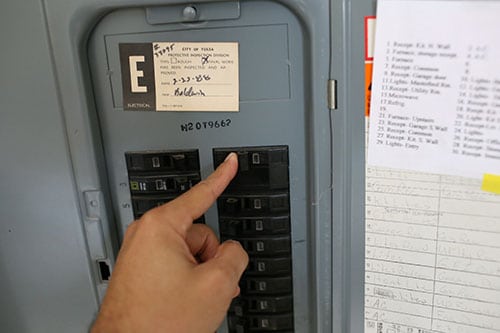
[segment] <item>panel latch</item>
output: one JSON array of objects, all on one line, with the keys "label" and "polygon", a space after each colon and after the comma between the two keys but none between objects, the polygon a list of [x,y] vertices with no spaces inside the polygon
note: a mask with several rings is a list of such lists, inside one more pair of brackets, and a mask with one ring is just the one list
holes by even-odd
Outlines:
[{"label": "panel latch", "polygon": [[337,91],[337,81],[335,80],[328,80],[327,92],[328,96],[327,95],[328,101],[328,108],[333,110],[337,108],[337,103],[336,99]]}]

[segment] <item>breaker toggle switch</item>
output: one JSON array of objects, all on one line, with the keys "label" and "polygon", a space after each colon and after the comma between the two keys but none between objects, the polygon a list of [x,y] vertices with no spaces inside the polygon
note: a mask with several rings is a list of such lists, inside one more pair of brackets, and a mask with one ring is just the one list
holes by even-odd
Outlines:
[{"label": "breaker toggle switch", "polygon": [[134,214],[134,218],[138,219],[146,212],[151,209],[157,207],[170,201],[174,199],[176,195],[172,195],[168,196],[132,196],[132,203]]},{"label": "breaker toggle switch", "polygon": [[224,235],[234,236],[241,235],[245,236],[248,235],[260,235],[264,234],[268,235],[273,234],[290,234],[290,220],[289,216],[277,216],[275,217],[253,217],[231,218],[220,218],[219,221],[220,226],[219,227],[220,233]]},{"label": "breaker toggle switch", "polygon": [[267,214],[272,214],[282,212],[287,212],[289,209],[289,197],[288,193],[281,193],[277,194],[268,194],[264,195],[256,194],[225,194],[218,198],[220,217],[248,214],[249,215],[257,215],[261,216]]},{"label": "breaker toggle switch", "polygon": [[287,236],[281,236],[253,238],[229,237],[222,236],[221,238],[222,240],[233,239],[239,241],[245,250],[250,254],[270,255],[274,256],[279,255],[286,254],[290,253],[291,249],[291,243],[290,236],[286,235]]},{"label": "breaker toggle switch", "polygon": [[234,313],[237,316],[244,316],[248,309],[246,308],[248,308],[247,304],[248,302],[240,297],[236,297],[238,298],[234,299],[230,306],[230,307],[229,311]]},{"label": "breaker toggle switch", "polygon": [[243,151],[244,152],[240,151],[237,152],[238,160],[238,170],[241,172],[245,172],[249,170],[250,168],[248,158],[248,153]]},{"label": "breaker toggle switch", "polygon": [[293,309],[293,299],[291,295],[286,295],[284,296],[241,296],[234,300],[230,307],[230,312],[236,316],[244,316],[250,313],[278,313],[291,312]]},{"label": "breaker toggle switch", "polygon": [[244,295],[257,294],[285,294],[292,293],[292,280],[290,276],[282,277],[249,277],[240,282],[240,286],[241,290]]},{"label": "breaker toggle switch", "polygon": [[[175,199],[177,195],[172,195],[168,196],[132,196],[132,204],[134,215],[134,219],[139,219],[143,215],[149,210],[162,205],[171,201]],[[192,223],[200,223],[204,224],[205,222],[204,216],[201,217]]]},{"label": "breaker toggle switch", "polygon": [[273,315],[254,315],[243,318],[234,317],[230,317],[228,321],[229,329],[238,333],[242,332],[255,331],[276,331],[289,330],[294,328],[293,319],[293,315],[289,313],[285,314]]},{"label": "breaker toggle switch", "polygon": [[237,189],[240,190],[264,190],[287,189],[289,185],[288,166],[288,146],[274,146],[272,147],[219,148],[214,149],[214,166],[216,167],[223,162],[226,156],[231,152],[237,152],[239,164],[239,172],[228,187],[229,190]]},{"label": "breaker toggle switch", "polygon": [[291,257],[251,257],[249,260],[249,264],[245,272],[245,276],[268,275],[290,275],[292,272],[291,261]]},{"label": "breaker toggle switch", "polygon": [[178,172],[199,171],[199,159],[197,150],[184,150],[182,151],[157,151],[135,152],[128,152],[125,154],[126,158],[127,168],[129,172],[148,172],[152,171],[155,172],[159,171],[164,172]]}]

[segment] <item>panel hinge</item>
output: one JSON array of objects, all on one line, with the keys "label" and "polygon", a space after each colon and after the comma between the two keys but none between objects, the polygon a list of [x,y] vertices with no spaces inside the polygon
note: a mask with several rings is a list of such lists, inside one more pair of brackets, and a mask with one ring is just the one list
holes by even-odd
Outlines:
[{"label": "panel hinge", "polygon": [[337,94],[337,81],[335,80],[328,80],[327,92],[328,96],[327,95],[328,101],[328,108],[333,110],[337,108],[337,102],[336,98]]}]

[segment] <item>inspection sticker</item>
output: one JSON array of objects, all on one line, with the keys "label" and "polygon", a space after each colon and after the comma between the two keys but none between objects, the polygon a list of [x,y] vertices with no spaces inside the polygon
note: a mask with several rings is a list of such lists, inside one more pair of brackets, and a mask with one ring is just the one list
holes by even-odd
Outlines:
[{"label": "inspection sticker", "polygon": [[125,110],[158,111],[239,111],[239,97],[238,42],[155,42],[153,43],[123,43],[119,45],[123,93],[123,106]]}]

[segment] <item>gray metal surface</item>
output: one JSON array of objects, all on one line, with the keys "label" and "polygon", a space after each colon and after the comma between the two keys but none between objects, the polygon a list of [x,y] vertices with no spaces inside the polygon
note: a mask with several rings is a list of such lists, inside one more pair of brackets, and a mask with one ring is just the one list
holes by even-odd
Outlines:
[{"label": "gray metal surface", "polygon": [[365,165],[364,66],[365,42],[364,27],[364,18],[375,14],[375,0],[363,1],[348,0],[346,1],[331,1],[330,11],[331,15],[331,37],[330,76],[338,81],[337,100],[337,109],[332,113],[331,124],[332,128],[333,182],[334,186],[332,203],[333,213],[333,239],[331,246],[333,259],[332,286],[333,290],[332,297],[334,305],[332,309],[333,332],[364,332],[364,266],[365,254],[364,250],[365,236]]},{"label": "gray metal surface", "polygon": [[[82,332],[87,330],[107,285],[99,279],[96,261],[102,259],[113,264],[120,235],[132,218],[126,181],[123,153],[127,150],[199,148],[203,177],[211,171],[211,147],[285,144],[290,146],[292,211],[295,220],[292,225],[295,297],[295,323],[297,332],[362,332],[364,262],[364,176],[362,27],[364,15],[369,15],[373,9],[370,2],[312,0],[240,1],[239,14],[232,1],[228,2],[228,13],[202,23],[175,23],[164,25],[156,15],[152,26],[147,23],[145,7],[184,4],[183,0],[46,0],[41,2],[31,0],[20,3],[13,1],[0,5],[1,40],[7,47],[1,56],[3,77],[0,93],[0,151],[3,157],[0,166],[3,193],[0,205],[0,282],[4,291],[1,302],[0,327],[5,332]],[[128,41],[157,41],[163,39],[217,41],[240,40],[240,60],[249,67],[240,67],[241,110],[238,114],[216,113],[179,113],[125,112],[120,110],[120,78],[112,47],[121,40],[117,33],[125,35]],[[230,117],[233,126],[217,133],[200,131],[187,134],[180,132],[180,123]],[[327,81],[337,80],[337,111],[328,110]],[[207,215],[208,223],[216,229],[216,209],[211,209]],[[181,10],[178,17],[168,18],[168,22],[185,22]],[[213,1],[199,0],[207,9]],[[104,41],[101,33],[113,28]],[[140,126],[139,132],[133,131],[132,124]],[[108,60],[114,70],[107,73]]]},{"label": "gray metal surface", "polygon": [[0,5],[0,40],[2,44],[0,90],[0,178],[1,182],[0,207],[0,332],[86,332],[92,320],[97,306],[96,290],[91,277],[91,268],[87,254],[79,206],[79,196],[75,187],[61,109],[59,104],[42,8],[39,1],[14,1]]},{"label": "gray metal surface", "polygon": [[[240,17],[235,20],[218,20],[199,23],[158,25],[152,26],[147,23],[144,8],[125,9],[112,12],[102,19],[94,30],[89,45],[89,56],[96,100],[96,107],[100,123],[113,203],[113,210],[123,235],[128,224],[133,221],[129,188],[120,184],[128,184],[124,155],[126,151],[173,149],[199,149],[202,177],[206,177],[213,169],[212,149],[217,147],[246,146],[288,145],[290,150],[290,178],[292,229],[292,239],[295,327],[297,333],[311,330],[311,275],[303,267],[310,267],[312,242],[309,227],[315,224],[309,218],[311,206],[310,190],[311,176],[306,170],[314,157],[305,149],[313,130],[309,125],[312,113],[305,103],[307,92],[304,88],[305,76],[309,76],[310,68],[304,65],[304,57],[307,50],[303,41],[303,32],[295,15],[286,8],[271,1],[241,2]],[[157,42],[189,42],[193,41],[220,42],[239,42],[240,111],[236,113],[204,112],[159,112],[123,111],[122,105],[120,64],[118,50],[118,43]],[[181,131],[181,124],[222,120],[230,119],[231,125],[224,128],[203,129],[186,132]],[[217,231],[218,221],[216,210],[214,206],[206,215],[206,223]]]}]

